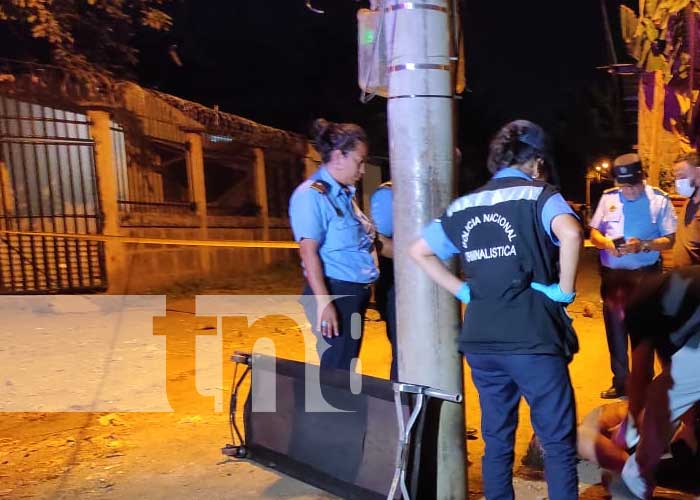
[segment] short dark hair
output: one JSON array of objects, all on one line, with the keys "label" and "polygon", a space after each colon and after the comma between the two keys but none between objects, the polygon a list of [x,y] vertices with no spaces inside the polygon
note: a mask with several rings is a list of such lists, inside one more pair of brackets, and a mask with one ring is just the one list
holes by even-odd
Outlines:
[{"label": "short dark hair", "polygon": [[312,134],[315,140],[314,146],[321,156],[322,162],[327,163],[330,159],[332,151],[339,150],[344,154],[353,150],[357,147],[358,143],[368,144],[367,136],[364,130],[358,125],[351,123],[337,123],[328,121],[320,117],[314,121]]},{"label": "short dark hair", "polygon": [[674,161],[674,163],[686,162],[696,167],[700,166],[700,158],[697,152],[691,152],[687,153],[682,153],[678,155]]},{"label": "short dark hair", "polygon": [[489,154],[487,162],[487,166],[490,172],[494,173],[506,167],[523,164],[532,159],[539,158],[547,160],[549,156],[549,147],[547,135],[540,126],[527,120],[515,120],[503,126],[491,141],[489,148]]}]

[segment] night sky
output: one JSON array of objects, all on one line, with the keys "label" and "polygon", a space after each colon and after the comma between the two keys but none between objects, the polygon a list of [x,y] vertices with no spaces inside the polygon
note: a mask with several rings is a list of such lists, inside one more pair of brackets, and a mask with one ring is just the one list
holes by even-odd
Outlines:
[{"label": "night sky", "polygon": [[[333,120],[358,122],[369,131],[374,155],[386,155],[386,100],[377,97],[366,106],[358,102],[356,40],[356,11],[367,4],[350,0],[314,0],[314,5],[326,11],[324,16],[307,11],[303,0],[190,0],[178,3],[175,27],[167,39],[144,36],[140,77],[145,84],[210,105],[218,104],[221,109],[270,125],[306,134],[313,119],[320,116]],[[599,116],[600,98],[591,97],[591,89],[610,89],[611,79],[596,67],[610,62],[605,42],[603,21],[599,1],[569,3],[551,0],[533,2],[465,0],[461,2],[466,39],[468,91],[458,105],[460,127],[457,139],[466,155],[462,183],[467,188],[484,179],[484,158],[489,137],[504,123],[515,118],[528,118],[542,124],[555,139],[562,188],[567,196],[580,200],[583,195],[583,175],[586,165],[603,155],[623,153],[631,144],[612,140],[605,129],[605,119]],[[618,0],[608,1],[613,33],[619,43]],[[167,55],[168,44],[175,43],[184,65],[178,68]]]}]

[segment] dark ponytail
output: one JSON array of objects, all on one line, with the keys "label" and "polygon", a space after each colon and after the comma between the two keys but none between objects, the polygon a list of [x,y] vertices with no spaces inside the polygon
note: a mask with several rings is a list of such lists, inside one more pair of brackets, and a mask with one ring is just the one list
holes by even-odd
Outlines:
[{"label": "dark ponytail", "polygon": [[365,131],[358,125],[350,123],[336,123],[320,118],[313,122],[312,132],[315,142],[314,146],[321,156],[322,162],[326,163],[330,160],[332,151],[339,150],[344,154],[355,149],[359,143],[367,144],[368,142]]}]

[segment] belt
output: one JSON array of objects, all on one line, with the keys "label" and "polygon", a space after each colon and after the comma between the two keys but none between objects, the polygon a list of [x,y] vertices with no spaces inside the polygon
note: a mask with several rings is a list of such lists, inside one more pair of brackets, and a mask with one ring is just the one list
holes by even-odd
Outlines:
[{"label": "belt", "polygon": [[326,277],[326,281],[329,283],[351,288],[364,289],[368,289],[372,287],[372,283],[362,283],[340,280],[332,278]]}]

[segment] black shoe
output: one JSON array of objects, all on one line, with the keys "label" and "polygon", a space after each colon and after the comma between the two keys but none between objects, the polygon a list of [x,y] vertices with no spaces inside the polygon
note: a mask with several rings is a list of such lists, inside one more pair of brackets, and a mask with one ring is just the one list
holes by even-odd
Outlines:
[{"label": "black shoe", "polygon": [[604,391],[600,392],[600,397],[604,399],[615,399],[624,398],[626,395],[624,389],[616,388],[615,386],[611,386],[611,387]]}]

